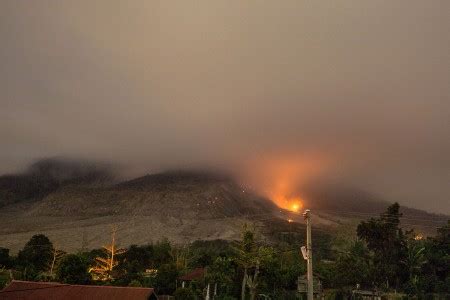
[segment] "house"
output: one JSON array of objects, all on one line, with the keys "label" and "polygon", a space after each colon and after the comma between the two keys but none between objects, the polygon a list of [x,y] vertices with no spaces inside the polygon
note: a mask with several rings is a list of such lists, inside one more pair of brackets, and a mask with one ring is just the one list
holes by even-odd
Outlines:
[{"label": "house", "polygon": [[64,284],[51,282],[34,282],[13,280],[10,284],[0,291],[0,299],[3,300],[62,300],[108,300],[126,300],[128,299],[157,300],[158,298],[154,292],[154,288],[121,287],[109,286],[79,285]]},{"label": "house", "polygon": [[381,300],[381,293],[377,291],[373,290],[360,290],[358,286],[358,288],[354,290],[352,290],[352,299],[374,300]]},{"label": "house", "polygon": [[178,276],[178,281],[180,281],[183,288],[184,286],[185,288],[185,284],[195,280],[197,281],[201,281],[204,278],[205,274],[205,269],[203,268],[197,268],[195,269],[189,273],[186,274],[179,277]]},{"label": "house", "polygon": [[[178,281],[181,281],[181,286],[183,289],[186,285],[186,283],[189,283],[193,281],[201,281],[205,279],[206,272],[206,268],[197,268],[192,271],[191,272],[186,274],[179,277],[178,276],[177,285],[178,287]],[[204,288],[205,299],[209,300],[212,296],[213,299],[217,294],[217,284],[214,285],[213,290],[210,289],[210,283],[207,283],[205,289]]]},{"label": "house", "polygon": [[[320,299],[322,297],[323,289],[322,285],[321,278],[319,275],[315,274],[313,276],[313,292],[315,299],[316,297]],[[298,277],[297,284],[297,292],[300,294],[306,294],[307,292],[307,275],[303,275]]]}]

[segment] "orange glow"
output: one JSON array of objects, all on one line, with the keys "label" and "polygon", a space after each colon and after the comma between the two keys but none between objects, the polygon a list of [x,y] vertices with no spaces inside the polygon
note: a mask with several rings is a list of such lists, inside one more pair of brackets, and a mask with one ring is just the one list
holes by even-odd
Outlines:
[{"label": "orange glow", "polygon": [[307,153],[300,154],[284,152],[285,153],[274,153],[258,157],[249,161],[244,171],[245,174],[243,180],[256,190],[274,202],[279,207],[294,212],[299,212],[304,206],[304,200],[300,197],[302,187],[310,181],[321,175],[329,164],[328,160],[324,155]]},{"label": "orange glow", "polygon": [[414,240],[423,240],[423,235],[419,233],[420,234],[417,234],[414,238]]},{"label": "orange glow", "polygon": [[298,212],[303,206],[303,202],[300,197],[288,197],[282,194],[277,195],[273,194],[274,195],[270,196],[271,200],[275,202],[279,207],[294,212]]}]

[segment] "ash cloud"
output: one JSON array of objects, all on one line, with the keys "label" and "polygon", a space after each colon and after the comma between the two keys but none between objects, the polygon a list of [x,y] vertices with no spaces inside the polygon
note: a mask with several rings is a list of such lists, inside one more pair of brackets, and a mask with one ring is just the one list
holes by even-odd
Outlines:
[{"label": "ash cloud", "polygon": [[139,1],[124,3],[114,1],[72,2],[5,0],[0,3],[0,174],[15,172],[40,157],[63,156],[114,162],[125,168],[129,176],[169,169],[192,168],[207,166],[234,170],[244,180],[256,185],[274,184],[281,177],[289,177],[295,186],[318,176],[328,181],[353,185],[407,205],[432,211],[449,213],[450,179],[450,73],[449,4],[444,1],[363,2],[354,0],[343,3],[316,3],[293,1],[266,3],[229,2]]}]

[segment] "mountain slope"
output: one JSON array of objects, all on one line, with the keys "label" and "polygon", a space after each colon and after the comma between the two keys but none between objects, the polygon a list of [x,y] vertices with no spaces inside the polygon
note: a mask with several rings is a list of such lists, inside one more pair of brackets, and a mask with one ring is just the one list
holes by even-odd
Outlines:
[{"label": "mountain slope", "polygon": [[[191,242],[200,239],[238,239],[243,223],[255,224],[269,241],[279,231],[288,230],[287,218],[303,225],[302,215],[280,210],[269,200],[245,189],[228,176],[204,172],[183,171],[154,174],[115,184],[104,169],[72,166],[59,166],[53,160],[47,167],[16,177],[24,181],[19,185],[4,176],[0,181],[0,191],[14,191],[14,201],[0,193],[0,218],[2,222],[0,229],[0,245],[18,251],[33,234],[43,232],[64,249],[71,251],[86,247],[91,248],[108,243],[111,226],[118,226],[118,240],[124,245],[153,242],[165,236],[177,243]],[[347,223],[355,224],[360,220],[375,216],[384,211],[389,204],[359,190],[321,184],[304,189],[305,206],[314,212],[314,227],[330,232],[339,225]],[[418,228],[421,232],[432,234],[436,227],[446,222],[447,216],[434,215],[423,211],[401,207],[404,214],[404,226]],[[27,187],[28,178],[38,178],[38,184]],[[53,183],[46,189],[44,182]]]},{"label": "mountain slope", "polygon": [[59,188],[71,184],[102,184],[111,182],[113,177],[107,166],[97,164],[90,162],[64,159],[60,158],[42,159],[33,164],[22,174],[6,175],[0,176],[0,207],[21,202],[28,201],[38,200],[55,191]]},{"label": "mountain slope", "polygon": [[49,193],[37,201],[31,202],[26,206],[22,203],[8,206],[1,210],[0,215],[6,222],[0,232],[4,245],[14,249],[20,247],[34,232],[43,231],[69,250],[79,249],[84,242],[87,247],[98,247],[107,242],[111,225],[116,225],[122,234],[121,239],[124,244],[153,242],[165,236],[176,242],[183,243],[200,239],[235,239],[239,237],[241,226],[244,222],[256,222],[255,216],[270,216],[278,211],[271,201],[245,191],[230,178],[214,174],[194,172],[169,172],[155,175],[149,175],[108,187],[83,184],[66,184]]},{"label": "mountain slope", "polygon": [[170,172],[146,176],[105,188],[101,188],[79,185],[67,185],[62,187],[46,196],[28,211],[28,215],[73,216],[83,216],[133,215],[152,216],[156,214],[163,217],[194,218],[205,219],[242,216],[248,214],[266,214],[276,209],[272,202],[251,193],[247,193],[231,179],[202,173],[188,172]]}]

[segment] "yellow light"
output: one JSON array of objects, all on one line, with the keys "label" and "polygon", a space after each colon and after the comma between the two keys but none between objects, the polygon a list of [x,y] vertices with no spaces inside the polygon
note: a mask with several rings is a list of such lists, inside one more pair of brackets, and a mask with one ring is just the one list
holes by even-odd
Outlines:
[{"label": "yellow light", "polygon": [[286,220],[290,223],[292,223],[294,221],[291,219]]},{"label": "yellow light", "polygon": [[299,205],[295,203],[293,205],[292,203],[291,209],[292,207],[292,211],[297,212],[299,209]]}]

